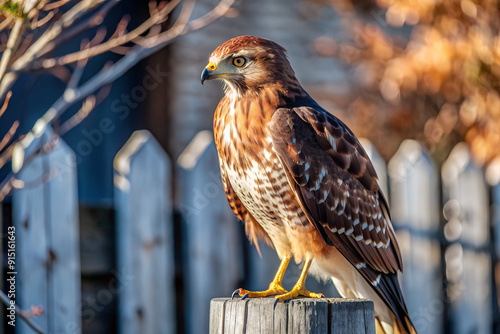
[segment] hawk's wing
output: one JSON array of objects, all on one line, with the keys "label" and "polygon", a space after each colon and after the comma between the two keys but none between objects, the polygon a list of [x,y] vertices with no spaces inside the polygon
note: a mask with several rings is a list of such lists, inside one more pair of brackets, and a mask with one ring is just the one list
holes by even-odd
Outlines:
[{"label": "hawk's wing", "polygon": [[390,217],[387,203],[378,186],[376,173],[364,150],[355,136],[342,122],[322,109],[310,99],[302,106],[281,108],[276,111],[271,122],[271,131],[273,146],[285,169],[290,184],[302,208],[311,222],[326,242],[336,247],[377,291],[380,296],[395,310],[405,304],[397,280],[397,271],[402,269],[402,262],[394,231],[390,223]]},{"label": "hawk's wing", "polygon": [[268,245],[272,246],[272,243],[268,235],[258,222],[257,222],[244,206],[234,191],[224,169],[222,164],[220,164],[221,170],[221,176],[222,182],[229,205],[234,214],[238,217],[237,218],[245,223],[245,231],[251,242],[255,245],[258,252],[261,257],[261,254],[258,242],[259,239],[264,240]]}]

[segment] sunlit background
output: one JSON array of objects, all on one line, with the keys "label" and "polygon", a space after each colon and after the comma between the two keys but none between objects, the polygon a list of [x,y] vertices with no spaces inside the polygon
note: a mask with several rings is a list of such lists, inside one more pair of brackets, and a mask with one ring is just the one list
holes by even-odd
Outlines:
[{"label": "sunlit background", "polygon": [[[17,259],[30,273],[18,272],[18,283],[33,274],[44,276],[48,284],[33,288],[43,297],[22,295],[17,300],[33,322],[48,330],[57,320],[55,300],[64,300],[52,276],[58,253],[52,249],[51,210],[62,210],[59,200],[74,192],[74,220],[79,247],[74,249],[78,261],[70,262],[78,281],[76,302],[65,311],[81,320],[63,331],[69,333],[127,333],[131,330],[144,333],[204,333],[208,331],[209,300],[215,297],[228,297],[235,288],[265,289],[280,263],[274,251],[261,243],[262,259],[244,236],[244,228],[229,210],[220,182],[216,153],[211,134],[214,109],[223,94],[221,86],[213,81],[200,86],[200,75],[212,50],[224,41],[241,34],[269,38],[285,47],[300,83],[319,104],[344,121],[361,138],[379,173],[380,183],[389,201],[404,261],[404,273],[400,279],[411,316],[419,333],[500,333],[499,301],[500,207],[500,1],[443,0],[437,1],[236,0],[224,16],[203,28],[183,34],[95,93],[97,105],[82,113],[82,101],[73,105],[51,126],[60,134],[72,162],[53,168],[76,170],[76,179],[61,178],[71,184],[58,196],[42,187],[62,179],[51,172],[25,182],[21,173],[13,175],[9,147],[0,142],[0,176],[3,186],[14,188],[1,204],[4,291],[8,290],[7,227],[17,225],[19,249],[36,260]],[[0,137],[14,130],[12,141],[21,138],[64,92],[75,66],[71,63],[45,71],[22,73],[12,87],[12,96],[0,119]],[[102,34],[109,39],[125,17],[134,28],[149,18],[147,2],[123,0],[111,9],[101,24],[107,30],[91,27],[45,57],[56,57],[80,48],[82,38],[91,39]],[[81,82],[85,83],[110,61],[117,62],[131,44],[91,58],[82,73]],[[0,2],[0,43],[3,56],[12,26],[12,1]],[[37,238],[22,242],[23,231],[34,224],[42,224],[34,233],[44,240],[45,254],[34,251]],[[334,298],[338,296],[331,282],[316,282],[309,277],[308,288]],[[192,18],[203,16],[220,2],[216,0],[197,0]],[[299,275],[298,265],[288,271],[283,284],[290,289]],[[51,22],[30,36],[26,30],[20,45],[34,43]],[[173,24],[182,4],[189,7],[191,2],[182,2],[171,17],[159,25],[165,30]],[[6,317],[6,312],[0,332],[14,333]],[[54,17],[58,17],[73,1],[68,1]],[[78,113],[75,123],[65,123]]]}]

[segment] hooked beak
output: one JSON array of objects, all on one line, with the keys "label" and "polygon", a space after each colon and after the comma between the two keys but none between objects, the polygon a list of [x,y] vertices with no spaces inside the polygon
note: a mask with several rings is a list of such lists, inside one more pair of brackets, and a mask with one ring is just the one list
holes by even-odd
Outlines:
[{"label": "hooked beak", "polygon": [[210,61],[204,69],[201,75],[201,84],[203,85],[204,82],[210,80],[211,80],[217,77],[216,75],[211,76],[211,73],[216,70],[216,67],[214,63]]},{"label": "hooked beak", "polygon": [[208,68],[204,68],[204,69],[201,75],[201,84],[203,85],[204,82],[207,81],[210,75],[210,72]]}]

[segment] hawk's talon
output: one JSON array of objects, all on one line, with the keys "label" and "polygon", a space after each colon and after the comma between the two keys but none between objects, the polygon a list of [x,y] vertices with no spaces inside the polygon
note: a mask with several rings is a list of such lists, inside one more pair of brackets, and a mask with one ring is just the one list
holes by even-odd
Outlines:
[{"label": "hawk's talon", "polygon": [[287,293],[288,291],[283,288],[280,284],[273,282],[272,282],[267,290],[263,291],[249,291],[241,288],[237,290],[240,297],[243,297],[240,299],[253,298],[261,298],[269,296],[279,295]]},{"label": "hawk's talon", "polygon": [[235,296],[238,295],[241,289],[237,288],[239,289],[237,289],[232,293],[231,298],[232,299],[234,299]]},{"label": "hawk's talon", "polygon": [[273,309],[274,311],[276,307],[279,302],[279,300],[277,297],[274,302]]},{"label": "hawk's talon", "polygon": [[290,292],[276,296],[275,299],[275,305],[277,301],[278,302],[282,302],[301,296],[312,298],[325,298],[325,296],[321,293],[314,293],[307,290],[306,290],[304,286],[296,285]]}]

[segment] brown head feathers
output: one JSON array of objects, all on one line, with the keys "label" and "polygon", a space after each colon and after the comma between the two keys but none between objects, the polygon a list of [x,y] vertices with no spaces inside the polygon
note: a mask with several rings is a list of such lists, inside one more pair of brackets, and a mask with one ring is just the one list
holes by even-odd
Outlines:
[{"label": "brown head feathers", "polygon": [[233,38],[227,41],[220,45],[213,51],[211,56],[214,57],[221,58],[225,56],[238,53],[247,48],[252,47],[259,47],[270,51],[274,50],[275,52],[280,53],[285,57],[286,50],[278,44],[272,41],[267,39],[248,35]]},{"label": "brown head feathers", "polygon": [[225,42],[216,48],[210,57],[210,61],[216,64],[222,63],[227,64],[231,62],[228,59],[234,59],[242,56],[245,60],[245,64],[237,68],[230,67],[231,74],[223,77],[226,88],[226,95],[231,96],[235,95],[239,96],[258,95],[263,89],[273,87],[272,89],[284,98],[292,98],[298,95],[302,95],[303,91],[287,58],[285,49],[276,43],[270,40],[253,36],[239,36]]}]

